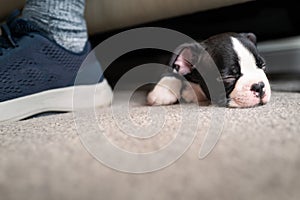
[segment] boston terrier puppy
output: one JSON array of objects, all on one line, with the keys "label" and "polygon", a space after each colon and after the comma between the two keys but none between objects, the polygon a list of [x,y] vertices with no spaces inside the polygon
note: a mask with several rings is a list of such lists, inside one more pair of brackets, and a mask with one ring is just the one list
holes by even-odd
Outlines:
[{"label": "boston terrier puppy", "polygon": [[[260,56],[256,46],[256,36],[252,33],[223,33],[211,37],[200,43],[188,43],[180,45],[175,51],[173,56],[170,61],[171,70],[168,74],[164,75],[154,88],[148,95],[147,100],[149,105],[167,105],[177,103],[181,98],[187,102],[193,102],[212,101],[211,94],[207,82],[213,83],[221,82],[223,88],[224,98],[214,99],[217,105],[242,108],[266,104],[270,100],[271,92],[270,85],[265,73],[266,65],[264,59]],[[217,69],[218,73],[213,73],[213,69]]]}]

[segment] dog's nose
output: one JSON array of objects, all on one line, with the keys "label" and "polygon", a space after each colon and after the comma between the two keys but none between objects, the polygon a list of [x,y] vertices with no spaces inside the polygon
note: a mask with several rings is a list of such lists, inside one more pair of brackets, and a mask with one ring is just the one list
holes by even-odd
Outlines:
[{"label": "dog's nose", "polygon": [[252,85],[250,90],[256,93],[257,95],[257,97],[263,97],[265,93],[263,90],[263,89],[265,86],[266,85],[262,82],[258,82],[260,83],[256,83]]}]

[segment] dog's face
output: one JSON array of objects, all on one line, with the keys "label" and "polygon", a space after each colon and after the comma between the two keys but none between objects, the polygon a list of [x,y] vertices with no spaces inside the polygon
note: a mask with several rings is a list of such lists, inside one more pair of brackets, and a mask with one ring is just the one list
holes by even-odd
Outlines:
[{"label": "dog's face", "polygon": [[235,33],[223,33],[209,38],[199,45],[200,44],[184,44],[177,48],[178,56],[173,57],[170,64],[174,67],[176,72],[185,76],[186,79],[190,81],[199,83],[202,88],[207,90],[207,85],[203,82],[202,73],[208,73],[213,67],[217,66],[221,77],[217,78],[216,81],[223,81],[225,88],[227,100],[226,104],[230,107],[250,107],[267,103],[270,99],[271,93],[270,85],[265,73],[265,69],[266,67],[264,59],[260,56],[256,47],[256,36],[251,33],[243,33],[239,34]]}]

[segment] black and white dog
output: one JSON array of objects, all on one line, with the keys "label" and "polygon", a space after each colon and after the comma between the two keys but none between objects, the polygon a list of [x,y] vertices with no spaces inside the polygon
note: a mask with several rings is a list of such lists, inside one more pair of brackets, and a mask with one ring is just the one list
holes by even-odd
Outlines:
[{"label": "black and white dog", "polygon": [[270,101],[271,92],[270,85],[265,73],[266,66],[264,59],[260,56],[256,47],[256,36],[252,33],[223,33],[211,37],[200,43],[191,43],[180,45],[175,51],[176,55],[171,58],[170,65],[172,68],[172,72],[162,77],[162,78],[148,95],[147,100],[149,105],[167,105],[175,103],[180,99],[184,99],[187,102],[198,102],[211,100],[210,93],[203,75],[210,74],[213,68],[217,68],[220,76],[208,76],[214,80],[223,82],[225,89],[224,101],[217,104],[232,107],[251,107],[265,104]]}]

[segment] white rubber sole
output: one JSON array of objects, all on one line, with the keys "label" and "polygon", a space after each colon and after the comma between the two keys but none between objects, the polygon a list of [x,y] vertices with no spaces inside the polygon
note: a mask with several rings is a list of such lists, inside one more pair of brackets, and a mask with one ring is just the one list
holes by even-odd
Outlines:
[{"label": "white rubber sole", "polygon": [[[110,105],[112,98],[113,94],[111,88],[105,79],[102,82],[95,85],[74,86],[57,89],[50,90],[34,94],[3,102],[0,103],[0,122],[9,121],[15,121],[29,117],[36,114],[44,112],[57,111],[73,111],[77,109],[81,109],[93,107],[101,107]],[[87,103],[85,102],[93,102],[91,103]]]}]

